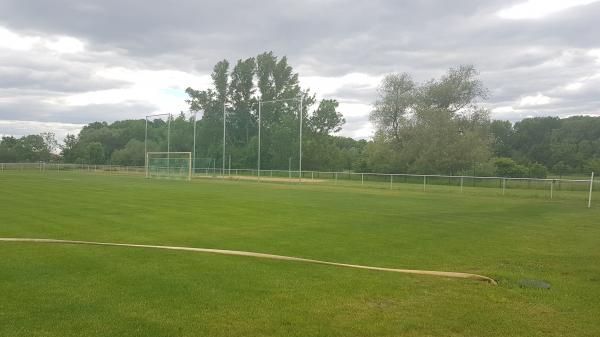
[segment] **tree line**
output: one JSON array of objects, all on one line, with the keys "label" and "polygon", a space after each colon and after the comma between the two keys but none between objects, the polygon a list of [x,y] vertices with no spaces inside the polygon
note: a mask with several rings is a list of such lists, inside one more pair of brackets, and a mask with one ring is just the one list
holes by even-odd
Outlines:
[{"label": "tree line", "polygon": [[204,90],[187,88],[189,111],[172,116],[169,120],[157,118],[148,120],[146,144],[146,123],[145,119],[89,123],[76,135],[68,135],[59,149],[53,134],[30,135],[19,138],[7,136],[0,139],[0,162],[62,161],[68,163],[144,165],[144,151],[192,151],[194,130],[196,134],[195,167],[221,167],[224,117],[226,129],[226,168],[231,157],[231,168],[253,168],[257,166],[258,147],[259,105],[260,101],[261,169],[298,169],[300,120],[303,127],[303,170],[348,170],[361,172],[496,175],[518,177],[545,177],[549,172],[559,175],[600,171],[600,118],[579,116],[562,119],[555,117],[528,118],[514,124],[508,121],[491,120],[490,113],[482,104],[489,95],[474,66],[461,66],[450,69],[440,78],[418,83],[407,73],[387,75],[380,84],[370,117],[376,131],[372,140],[357,140],[336,135],[345,122],[337,101],[329,99],[317,101],[315,94],[299,85],[299,76],[288,63],[286,56],[279,58],[269,51],[254,57],[239,60],[232,65],[224,59],[213,66],[211,87]]}]

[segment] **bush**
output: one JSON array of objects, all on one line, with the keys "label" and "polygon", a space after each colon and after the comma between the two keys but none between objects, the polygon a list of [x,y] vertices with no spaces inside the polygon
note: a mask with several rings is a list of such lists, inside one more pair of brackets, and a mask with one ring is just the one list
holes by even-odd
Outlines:
[{"label": "bush", "polygon": [[529,166],[529,176],[532,178],[546,178],[548,172],[547,168],[543,165],[538,163],[534,163]]},{"label": "bush", "polygon": [[587,161],[585,165],[584,166],[585,173],[595,172],[596,174],[600,175],[600,158],[594,158],[594,159]]},{"label": "bush", "polygon": [[503,177],[526,177],[528,174],[528,168],[522,165],[517,164],[513,159],[509,158],[500,157],[495,159],[494,164],[496,168],[496,175]]},{"label": "bush", "polygon": [[562,175],[566,174],[570,172],[571,172],[572,168],[568,165],[562,161],[561,161],[557,163],[552,167],[552,172],[562,177]]}]

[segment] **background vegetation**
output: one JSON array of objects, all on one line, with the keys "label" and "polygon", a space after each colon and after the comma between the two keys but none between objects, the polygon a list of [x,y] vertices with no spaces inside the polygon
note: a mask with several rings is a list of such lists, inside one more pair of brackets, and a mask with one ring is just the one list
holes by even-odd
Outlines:
[{"label": "background vegetation", "polygon": [[[237,61],[232,67],[226,59],[217,63],[212,71],[213,86],[205,90],[187,89],[189,110],[197,113],[196,134],[196,167],[221,166],[224,108],[227,115],[226,155],[231,157],[231,168],[249,168],[257,166],[258,101],[284,100],[288,101],[261,104],[261,167],[265,169],[289,169],[297,169],[298,157],[299,101],[292,98],[302,97],[303,143],[303,170],[350,170],[363,172],[498,175],[513,177],[545,177],[549,172],[559,175],[600,171],[600,117],[578,116],[562,119],[555,117],[528,118],[516,123],[490,119],[490,113],[480,104],[488,97],[488,91],[478,78],[476,69],[470,65],[453,68],[440,78],[417,84],[408,73],[387,75],[382,81],[370,118],[376,129],[373,139],[369,141],[337,136],[345,121],[336,100],[317,100],[310,90],[300,87],[298,77],[285,57],[279,58],[270,52]],[[55,155],[58,146],[53,134],[31,135],[18,138],[7,136],[0,139],[0,162],[62,161],[69,163],[144,165],[145,120],[118,120],[114,123],[94,122],[84,127],[78,135],[68,135],[60,147],[60,155]],[[170,151],[191,151],[194,121],[190,114],[182,112],[171,119]],[[165,120],[158,119],[148,122],[148,151],[167,151],[167,129]]]}]

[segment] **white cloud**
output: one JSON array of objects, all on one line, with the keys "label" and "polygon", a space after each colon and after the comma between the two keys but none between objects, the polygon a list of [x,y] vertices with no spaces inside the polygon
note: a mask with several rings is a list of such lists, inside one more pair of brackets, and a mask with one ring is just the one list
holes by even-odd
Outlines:
[{"label": "white cloud", "polygon": [[11,31],[3,27],[0,27],[0,48],[4,48],[23,51],[26,50],[30,50],[33,46],[39,42],[40,38],[38,37],[32,37],[22,36]]},{"label": "white cloud", "polygon": [[535,94],[537,95],[526,96],[522,97],[518,102],[518,106],[523,107],[528,107],[544,105],[551,103],[553,99],[540,93]]},{"label": "white cloud", "polygon": [[47,48],[53,51],[60,53],[78,53],[84,51],[84,43],[76,38],[64,36],[62,36],[55,39],[49,41],[45,41],[44,44]]},{"label": "white cloud", "polygon": [[36,48],[46,49],[58,53],[79,53],[84,51],[85,47],[84,43],[80,40],[76,38],[68,36],[50,36],[50,37],[35,35],[29,35],[19,34],[8,29],[0,26],[0,48],[4,48],[12,50],[23,51],[29,51]]},{"label": "white cloud", "polygon": [[130,84],[123,88],[93,91],[72,95],[57,99],[51,99],[50,103],[74,106],[82,106],[94,104],[128,104],[136,102],[141,102],[153,105],[157,107],[155,111],[148,111],[148,113],[169,113],[176,114],[182,111],[187,111],[188,107],[185,101],[185,89],[189,86],[196,88],[205,88],[212,82],[209,75],[200,76],[175,70],[138,70],[116,67],[99,70],[95,76],[107,79],[123,81]]},{"label": "white cloud", "polygon": [[55,133],[57,140],[62,141],[67,134],[76,134],[83,128],[84,124],[61,123],[51,122],[23,121],[15,120],[0,120],[0,136],[10,136],[19,137],[32,134],[39,134],[43,132],[51,132]]},{"label": "white cloud", "polygon": [[497,13],[499,17],[507,19],[538,19],[543,17],[570,8],[590,4],[600,0],[529,0],[527,1],[502,10]]},{"label": "white cloud", "polygon": [[496,114],[500,114],[511,113],[515,111],[515,109],[511,106],[501,106],[492,109],[492,113]]},{"label": "white cloud", "polygon": [[575,91],[579,90],[583,87],[583,83],[581,82],[574,82],[565,86],[565,89],[569,91]]},{"label": "white cloud", "polygon": [[327,98],[327,95],[333,94],[341,89],[348,87],[359,89],[367,90],[376,88],[380,84],[382,77],[380,76],[375,76],[363,73],[351,73],[337,77],[311,76],[306,76],[300,77],[300,81],[303,86],[311,88],[311,90],[315,92],[323,98]]}]

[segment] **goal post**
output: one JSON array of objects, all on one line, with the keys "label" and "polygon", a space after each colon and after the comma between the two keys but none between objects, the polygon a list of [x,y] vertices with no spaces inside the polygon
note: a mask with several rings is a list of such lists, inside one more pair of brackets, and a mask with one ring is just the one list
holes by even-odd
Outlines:
[{"label": "goal post", "polygon": [[191,180],[192,174],[192,152],[146,152],[146,166],[145,168],[146,178],[167,178]]}]

